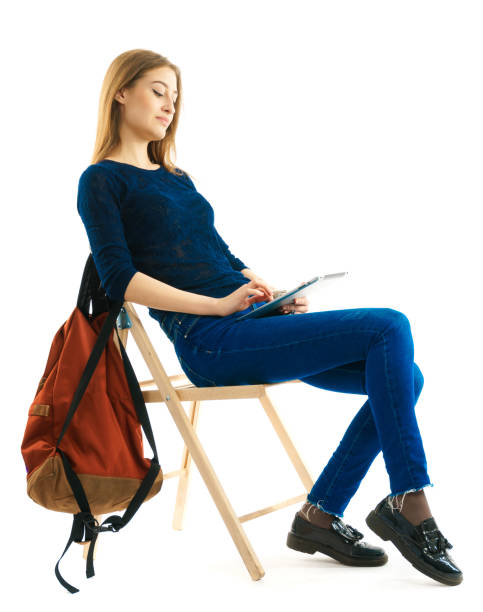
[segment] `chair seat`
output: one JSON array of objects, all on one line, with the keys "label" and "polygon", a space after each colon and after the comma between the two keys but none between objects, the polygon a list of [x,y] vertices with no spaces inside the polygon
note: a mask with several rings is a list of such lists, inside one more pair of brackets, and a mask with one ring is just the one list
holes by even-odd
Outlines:
[{"label": "chair seat", "polygon": [[[169,377],[171,382],[180,381],[182,384],[173,384],[180,401],[222,400],[226,399],[243,398],[258,398],[264,396],[266,392],[266,388],[282,384],[301,382],[297,379],[272,383],[263,383],[251,385],[220,386],[212,387],[196,387],[185,375],[175,375]],[[158,388],[142,390],[142,392],[145,403],[153,403],[165,401],[161,392]],[[155,385],[154,379],[139,382],[141,389],[146,386]]]}]

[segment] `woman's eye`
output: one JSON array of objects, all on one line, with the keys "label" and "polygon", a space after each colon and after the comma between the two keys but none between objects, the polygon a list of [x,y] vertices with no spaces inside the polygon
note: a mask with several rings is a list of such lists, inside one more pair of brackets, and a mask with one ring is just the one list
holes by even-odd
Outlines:
[{"label": "woman's eye", "polygon": [[[163,96],[165,94],[160,93],[155,90],[152,90],[155,95],[159,97]],[[174,105],[176,102],[176,97],[173,101]]]}]

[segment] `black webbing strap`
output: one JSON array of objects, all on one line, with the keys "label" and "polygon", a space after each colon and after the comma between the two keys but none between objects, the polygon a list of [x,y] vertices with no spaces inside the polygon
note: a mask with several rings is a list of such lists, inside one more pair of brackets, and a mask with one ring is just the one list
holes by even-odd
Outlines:
[{"label": "black webbing strap", "polygon": [[88,553],[86,568],[86,574],[88,578],[94,576],[93,557],[93,549],[97,536],[93,529],[97,522],[92,515],[85,492],[79,479],[73,470],[64,453],[59,449],[66,475],[81,511],[73,516],[73,523],[71,532],[69,539],[65,548],[55,567],[55,574],[60,583],[71,593],[75,593],[80,590],[65,581],[61,575],[59,569],[60,562],[70,546],[72,542],[91,542]]},{"label": "black webbing strap", "polygon": [[78,386],[74,394],[73,399],[60,434],[56,444],[57,449],[72,419],[80,401],[96,368],[102,353],[108,341],[110,333],[115,325],[116,320],[122,306],[122,302],[118,301],[113,304],[105,320],[91,354],[86,365]]},{"label": "black webbing strap", "polygon": [[[153,484],[160,470],[159,460],[152,430],[142,392],[122,342],[121,342],[115,322],[123,302],[116,302],[110,309],[109,314],[104,323],[75,393],[55,449],[60,453],[66,475],[80,510],[77,514],[73,515],[73,523],[70,536],[63,553],[56,564],[55,573],[58,580],[69,592],[75,593],[80,590],[67,583],[62,577],[59,570],[59,564],[72,542],[85,542],[90,541],[86,565],[86,574],[87,578],[94,576],[93,555],[95,543],[100,532],[107,531],[117,532],[129,522],[143,503]],[[57,447],[71,421],[108,340],[112,327],[114,327],[118,338],[126,376],[138,419],[153,452],[153,456],[149,470],[122,516],[112,515],[105,519],[100,526],[91,512],[88,501],[80,480],[72,468],[65,453]]]},{"label": "black webbing strap", "polygon": [[117,328],[117,325],[115,329],[118,339],[122,357],[124,364],[127,380],[131,392],[138,419],[154,454],[154,459],[158,460],[157,450],[143,395],[135,374],[123,344],[120,339]]},{"label": "black webbing strap", "polygon": [[74,517],[71,533],[68,541],[63,553],[59,559],[55,567],[55,574],[61,585],[67,589],[72,594],[76,593],[80,590],[73,586],[63,579],[58,568],[60,562],[70,546],[72,542],[81,542],[84,534],[84,530],[85,526],[81,516],[82,513],[77,513]]}]

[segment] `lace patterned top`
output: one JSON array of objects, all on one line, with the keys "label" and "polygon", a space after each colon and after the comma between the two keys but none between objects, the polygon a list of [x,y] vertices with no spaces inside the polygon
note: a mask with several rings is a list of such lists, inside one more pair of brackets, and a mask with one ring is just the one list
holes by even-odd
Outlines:
[{"label": "lace patterned top", "polygon": [[85,227],[96,268],[107,295],[114,300],[123,300],[126,289],[133,275],[139,271],[179,289],[213,297],[223,297],[250,280],[240,273],[248,265],[234,256],[215,228],[213,207],[197,190],[188,175],[175,176],[163,168],[149,170],[113,160],[103,160],[87,167],[79,178],[77,208]]}]

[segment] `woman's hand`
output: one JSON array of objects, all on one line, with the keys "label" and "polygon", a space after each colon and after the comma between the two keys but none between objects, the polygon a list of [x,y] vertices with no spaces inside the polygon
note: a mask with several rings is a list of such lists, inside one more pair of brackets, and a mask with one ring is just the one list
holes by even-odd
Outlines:
[{"label": "woman's hand", "polygon": [[278,309],[282,314],[286,314],[291,313],[293,309],[295,314],[299,314],[308,312],[308,300],[307,296],[296,296],[290,303],[282,305]]},{"label": "woman's hand", "polygon": [[[292,309],[297,314],[308,312],[308,298],[305,296],[298,296],[289,303],[278,307],[276,310],[282,314],[291,313]],[[254,279],[262,284],[270,290],[271,294],[269,298],[264,298],[265,301],[271,301],[274,299],[287,292],[287,290],[278,290],[274,287],[268,284],[265,280],[258,276],[255,276]]]},{"label": "woman's hand", "polygon": [[241,311],[247,308],[254,302],[267,301],[271,301],[273,298],[272,290],[264,280],[257,277],[240,287],[230,294],[222,298],[218,298],[217,303],[217,316],[226,316],[235,312]]},{"label": "woman's hand", "polygon": [[[217,307],[217,312],[218,316],[226,316],[235,312],[241,311],[247,308],[253,303],[263,301],[269,302],[280,295],[288,292],[285,290],[278,290],[274,287],[270,285],[261,277],[255,276],[247,283],[243,285],[230,294],[222,298],[218,298]],[[286,314],[294,310],[297,315],[308,311],[308,300],[306,296],[300,296],[295,298],[289,303],[279,307],[275,310],[282,314]]]}]

